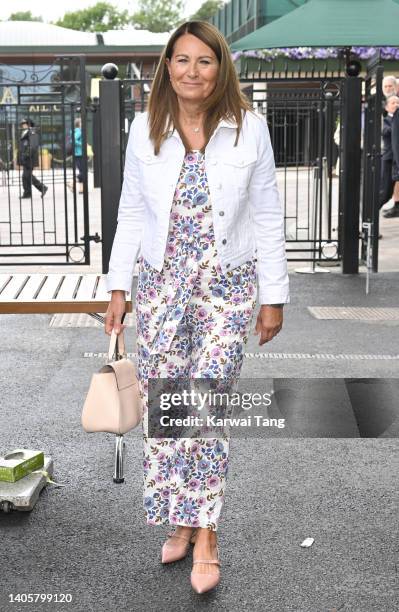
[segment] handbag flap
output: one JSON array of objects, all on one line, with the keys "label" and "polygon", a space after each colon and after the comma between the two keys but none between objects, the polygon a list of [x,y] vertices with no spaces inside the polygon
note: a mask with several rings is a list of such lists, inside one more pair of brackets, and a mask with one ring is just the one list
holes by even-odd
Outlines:
[{"label": "handbag flap", "polygon": [[109,363],[108,366],[114,371],[118,390],[121,390],[138,383],[135,367],[132,361],[126,358],[125,358]]}]

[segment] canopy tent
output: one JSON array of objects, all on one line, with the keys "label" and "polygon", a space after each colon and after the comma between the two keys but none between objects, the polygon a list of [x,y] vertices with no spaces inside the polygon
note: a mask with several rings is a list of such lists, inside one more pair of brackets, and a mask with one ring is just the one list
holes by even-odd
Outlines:
[{"label": "canopy tent", "polygon": [[370,46],[374,47],[391,46],[395,47],[399,46],[399,5],[391,0],[310,0],[310,1],[280,18],[231,44],[232,51],[292,47],[335,47]]}]

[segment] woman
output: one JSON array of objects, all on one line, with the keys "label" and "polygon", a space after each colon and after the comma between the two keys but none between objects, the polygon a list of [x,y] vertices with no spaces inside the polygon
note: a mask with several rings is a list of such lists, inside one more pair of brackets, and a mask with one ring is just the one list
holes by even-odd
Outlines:
[{"label": "woman", "polygon": [[140,245],[139,273],[135,307],[137,322],[138,376],[141,383],[144,403],[144,506],[148,524],[176,526],[162,548],[162,561],[166,563],[183,558],[188,552],[190,540],[194,543],[191,583],[196,592],[204,592],[216,586],[220,578],[217,542],[217,530],[223,502],[228,462],[228,439],[157,439],[146,436],[148,415],[148,379],[160,377],[173,379],[180,377],[221,379],[233,383],[239,375],[256,300],[256,283],[258,279],[260,308],[256,323],[261,345],[270,340],[282,329],[282,307],[289,299],[283,215],[276,183],[274,159],[266,122],[252,111],[249,103],[242,94],[226,41],[215,27],[205,22],[186,22],[173,33],[161,57],[152,86],[147,111],[137,116],[132,123],[127,148],[123,186],[118,215],[118,223],[110,260],[106,286],[112,295],[106,316],[105,333],[120,332],[126,292],[131,290],[133,271]]},{"label": "woman", "polygon": [[[76,177],[79,185],[78,193],[83,193],[83,173],[82,150],[82,137],[81,120],[78,116],[74,121],[74,133],[73,137],[74,145],[74,160],[76,168],[77,173]],[[72,192],[74,187],[72,183],[69,183],[68,186]]]}]

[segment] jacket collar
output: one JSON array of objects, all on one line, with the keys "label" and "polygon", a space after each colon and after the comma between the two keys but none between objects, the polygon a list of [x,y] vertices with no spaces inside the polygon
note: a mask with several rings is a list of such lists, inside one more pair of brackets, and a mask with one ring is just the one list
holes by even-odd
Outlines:
[{"label": "jacket collar", "polygon": [[[223,127],[237,129],[238,126],[236,120],[232,118],[228,120],[224,119],[219,120],[219,122],[215,129],[214,134],[221,128]],[[180,136],[177,131],[172,129],[171,127],[168,131],[168,136],[172,135],[180,139]],[[167,126],[167,122],[166,120],[166,124]]]}]

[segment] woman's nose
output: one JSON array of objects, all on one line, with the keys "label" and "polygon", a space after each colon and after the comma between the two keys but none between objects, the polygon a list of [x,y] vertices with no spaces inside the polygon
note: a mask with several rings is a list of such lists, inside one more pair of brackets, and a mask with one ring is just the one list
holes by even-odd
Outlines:
[{"label": "woman's nose", "polygon": [[191,78],[195,78],[197,75],[197,68],[195,64],[193,64],[188,66],[188,76]]}]

